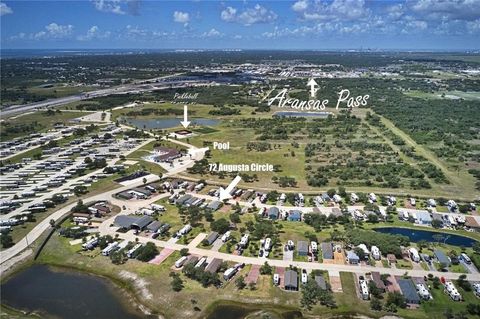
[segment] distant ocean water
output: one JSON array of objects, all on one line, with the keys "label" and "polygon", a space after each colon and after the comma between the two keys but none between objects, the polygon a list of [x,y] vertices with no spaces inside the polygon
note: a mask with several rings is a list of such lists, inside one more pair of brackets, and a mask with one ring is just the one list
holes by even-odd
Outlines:
[{"label": "distant ocean water", "polygon": [[135,49],[88,49],[90,50],[82,49],[14,49],[0,49],[0,58],[31,58],[46,57],[69,56],[96,55],[108,55],[117,54],[121,55],[130,54],[140,54],[156,52],[164,52],[167,50],[157,50]]}]

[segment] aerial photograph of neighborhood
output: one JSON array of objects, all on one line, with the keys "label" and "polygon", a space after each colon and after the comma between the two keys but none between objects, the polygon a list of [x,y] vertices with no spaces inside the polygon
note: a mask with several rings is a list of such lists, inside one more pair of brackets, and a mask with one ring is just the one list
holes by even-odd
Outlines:
[{"label": "aerial photograph of neighborhood", "polygon": [[311,319],[315,318],[390,319],[480,319],[480,0],[207,0],[72,0],[68,1],[0,0],[0,319],[180,319]]}]

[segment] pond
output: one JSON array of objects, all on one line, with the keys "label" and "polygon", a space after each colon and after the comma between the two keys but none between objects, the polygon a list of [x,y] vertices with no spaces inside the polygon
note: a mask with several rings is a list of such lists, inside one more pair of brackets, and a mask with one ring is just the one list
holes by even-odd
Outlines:
[{"label": "pond", "polygon": [[42,265],[35,265],[15,275],[1,286],[1,303],[16,309],[41,313],[43,318],[93,319],[98,318],[133,319],[146,318],[146,316],[127,308],[121,301],[122,297],[106,279],[99,277],[75,272],[59,270]]},{"label": "pond", "polygon": [[[437,242],[440,240],[441,243],[457,246],[472,247],[476,241],[468,237],[453,234],[441,233],[432,231],[424,230],[419,230],[406,228],[396,227],[384,227],[380,228],[375,228],[374,231],[385,233],[397,235],[403,235],[409,237],[410,241],[417,242],[421,240],[425,240],[428,242]],[[438,235],[443,236],[440,238],[436,238]]]},{"label": "pond", "polygon": [[280,111],[274,113],[273,116],[286,117],[313,117],[326,119],[329,115],[333,115],[333,113],[329,112],[294,112]]},{"label": "pond", "polygon": [[[165,118],[149,119],[145,119],[125,118],[127,123],[136,127],[140,129],[164,129],[176,127],[182,126],[181,125],[182,118]],[[220,120],[204,118],[195,118],[190,120],[192,125],[214,126],[219,124]]]}]

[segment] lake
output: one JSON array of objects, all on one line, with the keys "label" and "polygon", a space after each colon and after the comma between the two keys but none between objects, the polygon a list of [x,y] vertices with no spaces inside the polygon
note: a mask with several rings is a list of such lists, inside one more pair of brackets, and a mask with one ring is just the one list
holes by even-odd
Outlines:
[{"label": "lake", "polygon": [[468,237],[463,236],[459,235],[442,233],[432,231],[424,230],[416,230],[406,228],[396,227],[383,227],[379,228],[375,228],[374,231],[385,233],[397,235],[403,235],[409,237],[410,241],[417,242],[421,240],[425,240],[428,242],[436,242],[439,240],[434,238],[434,235],[439,234],[443,236],[442,242],[450,245],[459,246],[472,247],[476,241]]},{"label": "lake", "polygon": [[1,286],[1,303],[16,309],[41,313],[43,318],[94,319],[98,318],[133,319],[146,318],[146,316],[126,308],[121,301],[122,297],[106,279],[96,276],[76,272],[59,270],[42,265],[35,265],[15,275]]},{"label": "lake", "polygon": [[321,118],[326,119],[329,115],[333,115],[333,113],[329,112],[292,112],[284,111],[274,112],[273,116],[286,117],[310,117]]},{"label": "lake", "polygon": [[[144,119],[126,118],[127,123],[136,127],[140,129],[163,129],[176,127],[181,126],[181,121],[183,121],[183,118],[170,118],[148,119]],[[203,118],[195,118],[190,120],[192,125],[214,126],[219,124],[220,120]]]}]

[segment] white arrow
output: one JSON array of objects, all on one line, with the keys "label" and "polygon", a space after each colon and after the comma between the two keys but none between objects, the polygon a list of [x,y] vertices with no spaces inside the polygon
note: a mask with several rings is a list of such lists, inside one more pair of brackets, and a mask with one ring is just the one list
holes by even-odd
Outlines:
[{"label": "white arrow", "polygon": [[310,86],[310,93],[311,97],[315,97],[315,94],[317,90],[315,87],[318,86],[318,85],[314,79],[312,78],[308,81],[307,86]]},{"label": "white arrow", "polygon": [[220,187],[220,192],[219,197],[220,201],[231,198],[230,192],[232,191],[237,184],[241,181],[241,177],[237,175],[228,186],[225,190],[223,187]]},{"label": "white arrow", "polygon": [[184,105],[184,120],[180,122],[182,123],[180,124],[182,124],[184,128],[187,128],[191,122],[189,121],[188,120],[188,106],[186,105]]}]

